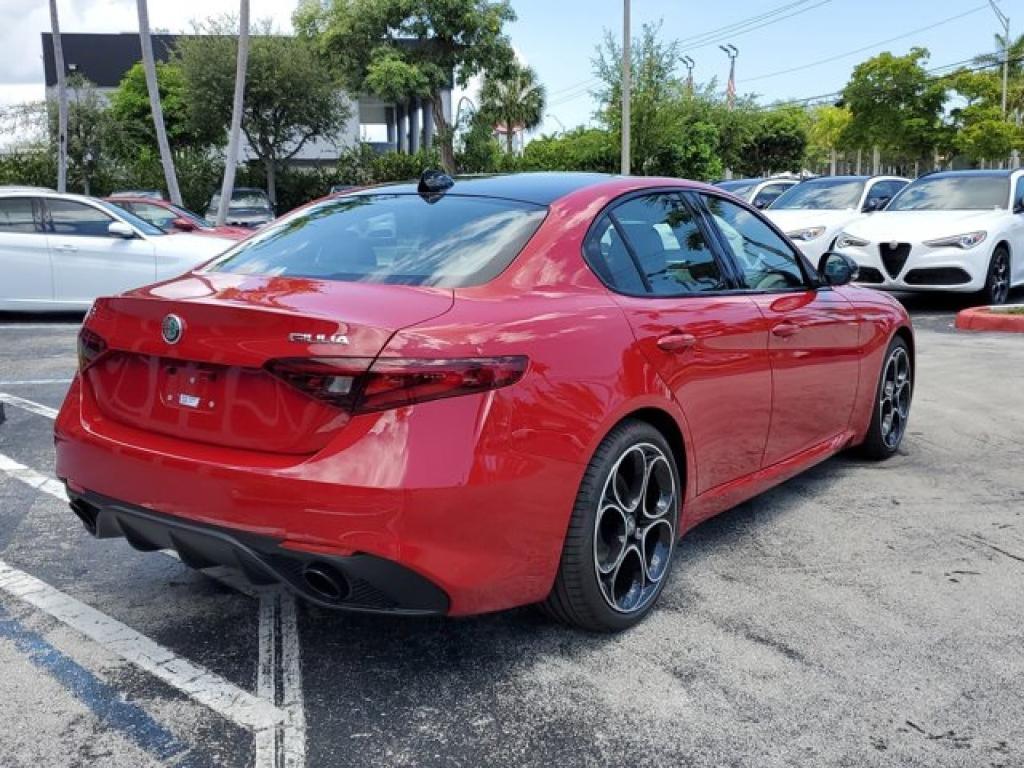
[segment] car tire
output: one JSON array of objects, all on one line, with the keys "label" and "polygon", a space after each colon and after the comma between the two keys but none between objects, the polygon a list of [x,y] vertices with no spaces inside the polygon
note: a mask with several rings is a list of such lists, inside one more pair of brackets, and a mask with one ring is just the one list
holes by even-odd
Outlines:
[{"label": "car tire", "polygon": [[587,467],[572,512],[554,585],[541,608],[550,616],[566,624],[589,631],[612,632],[625,630],[642,620],[653,607],[666,583],[678,533],[681,488],[675,455],[663,435],[649,423],[631,419],[620,423],[604,438]]},{"label": "car tire", "polygon": [[884,357],[876,388],[871,424],[866,439],[860,448],[863,455],[872,460],[886,460],[897,452],[904,437],[909,416],[914,384],[914,370],[909,348],[905,340],[897,335],[891,342]]},{"label": "car tire", "polygon": [[999,245],[993,252],[988,269],[985,286],[981,294],[983,302],[988,305],[1000,305],[1007,302],[1010,291],[1011,269],[1010,253],[1005,245]]}]

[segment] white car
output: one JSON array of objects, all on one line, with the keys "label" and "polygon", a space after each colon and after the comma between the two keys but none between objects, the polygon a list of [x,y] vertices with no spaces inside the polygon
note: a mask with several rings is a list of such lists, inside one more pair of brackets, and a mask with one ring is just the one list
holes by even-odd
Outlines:
[{"label": "white car", "polygon": [[219,254],[235,243],[231,240],[183,233],[170,235],[114,205],[92,198],[43,190],[0,190],[0,310],[33,311],[88,309],[95,297],[118,293],[181,274]]},{"label": "white car", "polygon": [[800,183],[800,179],[782,176],[780,177],[735,179],[716,182],[714,186],[724,190],[760,209],[765,209],[792,187]]},{"label": "white car", "polygon": [[784,232],[813,264],[817,265],[822,255],[831,249],[837,236],[849,223],[865,214],[883,209],[898,192],[910,182],[906,179],[893,176],[830,176],[807,180],[793,187],[778,198],[764,213]]},{"label": "white car", "polygon": [[835,249],[853,258],[861,266],[858,281],[886,290],[919,291],[980,292],[986,304],[1005,304],[1012,287],[1024,284],[1024,171],[943,171],[923,176],[904,189],[882,213],[851,223],[838,238]]}]

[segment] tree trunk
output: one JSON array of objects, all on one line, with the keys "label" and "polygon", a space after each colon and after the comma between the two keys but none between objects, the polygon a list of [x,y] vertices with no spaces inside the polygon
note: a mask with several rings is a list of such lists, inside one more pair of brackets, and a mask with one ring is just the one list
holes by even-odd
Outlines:
[{"label": "tree trunk", "polygon": [[835,177],[837,170],[837,152],[834,147],[830,149],[830,175]]},{"label": "tree trunk", "polygon": [[508,155],[511,156],[513,153],[513,138],[512,127],[510,123],[506,122],[506,150]]},{"label": "tree trunk", "polygon": [[440,149],[441,164],[444,171],[449,174],[456,173],[453,139],[454,132],[448,122],[448,118],[445,114],[441,91],[436,91],[431,97],[437,130],[436,135]]},{"label": "tree trunk", "polygon": [[240,0],[239,39],[236,66],[236,75],[232,116],[221,196],[216,219],[217,226],[224,226],[233,192],[240,143],[249,43],[249,0]]},{"label": "tree trunk", "polygon": [[273,155],[268,155],[264,158],[267,186],[267,191],[275,217],[277,210],[276,183],[276,160]]},{"label": "tree trunk", "polygon": [[862,148],[857,148],[856,171],[856,175],[861,175],[862,171]]},{"label": "tree trunk", "polygon": [[154,125],[166,183],[171,202],[179,206],[183,205],[175,171],[173,157],[170,150],[163,117],[149,26],[147,0],[137,0],[140,40],[146,79]]},{"label": "tree trunk", "polygon": [[68,107],[66,81],[66,76],[56,0],[49,0],[52,36],[58,95],[58,135],[57,192],[66,193],[67,157]]}]

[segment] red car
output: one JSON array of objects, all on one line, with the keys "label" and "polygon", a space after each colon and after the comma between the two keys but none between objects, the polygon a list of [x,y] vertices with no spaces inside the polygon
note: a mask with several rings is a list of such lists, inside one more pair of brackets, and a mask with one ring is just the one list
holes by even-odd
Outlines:
[{"label": "red car", "polygon": [[106,198],[107,202],[114,204],[132,213],[167,233],[184,232],[238,240],[248,237],[254,230],[246,228],[229,226],[219,227],[211,224],[197,214],[164,200],[145,197],[113,196]]},{"label": "red car", "polygon": [[80,367],[56,423],[57,475],[66,482],[74,511],[97,537],[122,536],[139,549],[173,548],[190,566],[237,565],[256,582],[285,584],[315,604],[362,611],[465,615],[539,602],[565,622],[593,630],[620,630],[644,617],[662,590],[679,536],[702,521],[852,446],[879,460],[895,453],[906,430],[913,382],[914,341],[908,316],[896,300],[849,283],[857,267],[841,254],[827,254],[817,270],[756,209],[712,187],[680,180],[577,174],[529,174],[454,181],[435,172],[417,183],[379,187],[324,201],[271,225],[197,272],[96,303],[80,334]]}]

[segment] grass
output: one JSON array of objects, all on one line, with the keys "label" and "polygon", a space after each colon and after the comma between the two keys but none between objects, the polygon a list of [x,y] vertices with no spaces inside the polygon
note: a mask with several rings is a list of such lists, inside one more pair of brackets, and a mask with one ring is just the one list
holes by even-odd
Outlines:
[{"label": "grass", "polygon": [[1024,307],[1014,307],[1012,308],[1003,309],[999,309],[993,310],[999,314],[1020,315],[1024,315]]}]

